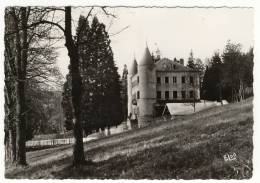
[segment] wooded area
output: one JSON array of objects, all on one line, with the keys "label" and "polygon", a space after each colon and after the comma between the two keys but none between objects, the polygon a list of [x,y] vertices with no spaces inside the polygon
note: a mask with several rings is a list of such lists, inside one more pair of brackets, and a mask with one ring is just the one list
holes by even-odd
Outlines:
[{"label": "wooded area", "polygon": [[[26,139],[31,138],[28,134],[47,131],[53,132],[60,128],[59,124],[55,127],[51,127],[46,122],[58,109],[55,104],[61,102],[60,98],[51,96],[60,92],[58,88],[62,86],[62,77],[55,65],[56,57],[55,48],[51,46],[57,41],[64,38],[70,61],[68,81],[69,81],[69,103],[71,107],[71,118],[73,122],[72,128],[74,132],[75,143],[74,148],[74,157],[73,164],[77,166],[85,163],[83,144],[83,120],[81,116],[83,87],[88,87],[82,84],[82,76],[85,84],[87,81],[82,70],[86,73],[86,69],[83,69],[84,64],[88,64],[81,61],[83,56],[80,52],[83,48],[83,43],[87,45],[92,45],[97,38],[87,39],[83,39],[82,35],[86,36],[87,27],[81,27],[83,19],[80,21],[76,37],[72,33],[72,26],[71,7],[60,8],[46,7],[11,7],[6,9],[5,14],[5,21],[6,25],[5,34],[5,108],[6,112],[5,123],[5,130],[6,158],[16,165],[27,165],[26,158],[25,145]],[[111,92],[105,88],[107,92],[110,92],[110,100],[113,100],[116,106],[120,105],[120,91],[119,76],[113,60],[113,54],[109,45],[109,39],[103,24],[100,24],[96,18],[96,26],[100,27],[100,33],[104,36],[103,41],[105,45],[99,49],[105,54],[100,59],[110,58],[107,63],[111,65],[111,70],[106,71],[109,73],[114,73],[110,81],[114,83],[105,84],[99,83],[102,87],[115,87],[115,90]],[[64,28],[56,18],[58,17],[57,12],[64,14]],[[105,10],[105,7],[99,8],[108,16],[116,17]],[[112,125],[111,123],[116,118],[111,116],[108,120],[106,126]],[[90,8],[86,21],[91,14],[94,7]],[[83,109],[87,111],[89,106],[85,105]],[[57,122],[63,117],[59,116]],[[34,116],[39,119],[34,121]],[[52,101],[48,100],[52,97]],[[57,31],[59,32],[57,37]],[[66,88],[66,82],[64,86]]]}]

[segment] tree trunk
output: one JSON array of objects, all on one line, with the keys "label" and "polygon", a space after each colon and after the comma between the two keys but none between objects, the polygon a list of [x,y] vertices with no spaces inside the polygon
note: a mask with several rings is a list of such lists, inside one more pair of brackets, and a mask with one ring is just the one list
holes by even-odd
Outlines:
[{"label": "tree trunk", "polygon": [[67,48],[70,61],[71,84],[72,89],[71,93],[72,97],[73,115],[74,119],[74,135],[75,141],[73,155],[73,166],[77,166],[84,163],[85,159],[84,155],[83,140],[83,134],[82,123],[80,117],[81,90],[82,88],[81,77],[79,71],[79,57],[75,43],[72,37],[71,24],[71,7],[65,7],[65,41],[66,41],[65,45]]},{"label": "tree trunk", "polygon": [[241,79],[239,79],[239,101],[242,101],[243,99],[243,83]]},{"label": "tree trunk", "polygon": [[222,95],[222,86],[223,85],[219,84],[219,99],[221,103],[221,106],[223,106]]},{"label": "tree trunk", "polygon": [[[14,21],[14,29],[16,33],[15,36],[15,52],[16,50],[15,59],[16,71],[17,75],[16,82],[16,111],[17,115],[16,128],[16,163],[18,165],[26,165],[26,154],[25,147],[26,133],[25,135],[26,130],[26,126],[25,109],[26,109],[25,102],[25,74],[26,70],[25,70],[27,59],[27,25],[26,10],[25,6],[20,8],[21,12],[21,23],[22,33],[20,38],[19,27],[18,22],[19,24],[19,22],[14,9],[13,9],[12,13]],[[21,47],[21,43],[22,41],[22,45]]]},{"label": "tree trunk", "polygon": [[8,133],[8,137],[5,137],[5,160],[6,162],[15,163],[16,161],[16,133],[15,129],[12,129],[8,130],[4,133]]}]

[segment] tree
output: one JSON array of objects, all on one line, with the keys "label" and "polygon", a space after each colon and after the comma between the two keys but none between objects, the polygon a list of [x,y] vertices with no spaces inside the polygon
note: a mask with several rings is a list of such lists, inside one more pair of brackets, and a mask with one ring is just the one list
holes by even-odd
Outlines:
[{"label": "tree", "polygon": [[66,80],[63,86],[62,101],[62,106],[65,118],[64,125],[67,131],[68,130],[72,130],[73,128],[73,116],[72,111],[71,94],[71,82],[69,73],[66,77]]},{"label": "tree", "polygon": [[202,88],[203,98],[209,100],[215,100],[222,101],[222,79],[223,81],[222,72],[222,64],[221,59],[218,52],[215,52],[210,62],[210,66],[207,67],[205,73],[203,81]]},{"label": "tree", "polygon": [[[41,8],[35,7],[35,11],[31,13],[34,15],[34,18],[30,18],[31,7],[24,7],[18,8],[17,13],[11,6],[11,13],[13,20],[14,24],[12,31],[8,35],[14,34],[15,40],[15,52],[20,54],[15,54],[15,58],[17,70],[23,74],[17,73],[17,86],[19,86],[17,92],[20,96],[20,98],[17,97],[17,110],[19,122],[16,127],[18,147],[19,146],[18,150],[21,161],[19,159],[20,164],[26,164],[25,155],[25,140],[24,136],[25,132],[23,116],[20,112],[26,108],[21,108],[21,104],[25,101],[24,89],[23,78],[25,79],[26,74],[26,70],[28,50],[28,44],[27,40],[34,37],[33,36],[28,39],[24,39],[28,37],[28,30],[45,27],[45,25],[49,25],[52,31],[55,27],[62,31],[65,38],[65,45],[67,49],[70,60],[71,88],[71,97],[73,120],[73,127],[75,142],[73,154],[74,158],[73,162],[74,166],[81,165],[85,161],[84,155],[82,133],[82,122],[80,118],[80,108],[81,94],[82,84],[81,77],[79,73],[79,56],[77,51],[78,42],[72,34],[72,26],[71,7],[60,8],[46,7]],[[60,11],[64,12],[65,18],[65,25],[64,27],[55,21],[54,17],[55,11]],[[102,11],[108,16],[115,16],[106,11],[105,7],[101,7]],[[20,17],[21,22],[19,27],[18,17]],[[89,11],[87,18],[91,13],[93,7]],[[37,31],[32,33],[32,35],[37,35]],[[54,16],[50,16],[49,12],[52,12]],[[37,12],[41,13],[43,14],[37,14]],[[115,35],[119,33],[113,34]]]},{"label": "tree", "polygon": [[253,48],[250,48],[248,52],[245,54],[246,56],[245,60],[246,64],[244,64],[246,71],[244,77],[245,82],[248,87],[252,87],[253,85],[253,69],[254,63],[253,61],[254,57]]},{"label": "tree", "polygon": [[218,101],[220,101],[223,106],[222,99],[222,95],[223,81],[222,64],[222,62],[218,52],[215,52],[215,53],[212,59],[211,69],[213,73],[213,77],[216,79],[213,81],[215,84],[214,88],[217,94],[215,94]]},{"label": "tree", "polygon": [[188,106],[192,106],[194,112],[196,112],[196,105],[198,101],[199,103],[199,98],[198,94],[197,90],[198,91],[200,87],[199,72],[198,70],[193,69],[191,70],[190,68],[190,71],[187,76],[188,80],[187,84],[185,85],[186,89],[184,90],[188,92],[185,92],[186,97],[185,95],[186,100],[185,105]]},{"label": "tree", "polygon": [[205,75],[204,73],[203,80],[201,89],[202,97],[200,97],[204,99],[204,103],[205,101],[205,100],[209,98],[209,90],[208,92],[209,88],[209,78],[210,72],[209,74],[210,70],[209,72],[209,67],[207,64],[205,71]]},{"label": "tree", "polygon": [[199,83],[200,91],[202,91],[202,86],[204,73],[205,71],[205,67],[201,59],[199,58],[197,58],[195,64],[195,68],[199,73]]},{"label": "tree", "polygon": [[240,44],[233,44],[229,40],[221,56],[218,52],[215,53],[206,69],[206,71],[203,79],[202,92],[204,99],[222,101],[223,98],[231,102],[240,101],[244,99],[247,92],[250,97],[252,94],[253,72],[253,49],[250,49],[249,52],[245,53],[242,52],[241,49],[242,48]]},{"label": "tree", "polygon": [[79,57],[76,43],[73,39],[72,32],[72,28],[71,21],[72,23],[71,12],[71,7],[65,7],[65,27],[64,31],[65,41],[65,46],[67,47],[68,53],[70,60],[70,71],[69,71],[71,75],[71,95],[73,114],[73,120],[74,124],[73,129],[75,140],[75,142],[73,152],[73,165],[78,166],[85,162],[83,143],[83,135],[82,122],[80,118],[81,101],[82,87],[82,82],[81,77],[79,71]]},{"label": "tree", "polygon": [[120,93],[121,88],[120,87],[120,80],[119,82],[120,77],[117,71],[117,68],[114,61],[112,49],[111,49],[109,36],[105,29],[105,25],[99,22],[97,18],[94,17],[91,28],[90,33],[92,35],[95,48],[93,51],[94,61],[95,59],[97,63],[96,72],[96,85],[97,91],[95,92],[97,96],[98,106],[100,106],[98,117],[100,117],[99,121],[99,125],[101,129],[105,127],[109,127],[113,125],[118,125],[122,120],[122,113]]},{"label": "tree", "polygon": [[[80,60],[80,73],[82,77],[82,91],[83,95],[81,104],[82,114],[81,118],[83,122],[83,124],[86,136],[94,130],[98,131],[100,129],[104,130],[104,128],[119,124],[122,120],[122,107],[120,99],[120,88],[119,75],[117,71],[117,67],[115,67],[112,50],[110,46],[110,42],[108,34],[105,29],[105,25],[98,21],[97,17],[94,17],[90,28],[88,24],[88,20],[81,16],[79,20],[77,32],[77,39],[79,40],[78,49]],[[71,116],[70,107],[64,105],[67,118],[66,124],[69,128]],[[69,103],[68,98],[64,89],[64,99],[63,97],[64,104]],[[78,33],[81,27],[81,34]],[[70,79],[69,75],[66,79]],[[94,44],[87,44],[90,42]]]},{"label": "tree", "polygon": [[[71,98],[73,122],[73,132],[75,140],[73,151],[73,165],[77,167],[83,164],[85,161],[83,145],[83,136],[82,121],[80,113],[81,108],[82,90],[82,79],[80,73],[79,67],[80,61],[79,62],[78,44],[80,41],[80,39],[74,39],[74,36],[72,34],[72,25],[71,8],[72,7],[68,6],[64,8],[66,9],[60,8],[47,8],[47,10],[54,11],[63,11],[65,14],[65,25],[64,29],[59,23],[52,21],[45,20],[41,20],[29,26],[36,26],[42,24],[49,24],[54,26],[58,28],[63,32],[65,39],[65,45],[68,51],[68,55],[70,59],[70,67],[69,72],[71,80]],[[101,7],[102,11],[108,16],[116,17],[112,14],[110,14],[106,11],[105,7]],[[93,6],[87,15],[86,20],[90,16]],[[90,41],[88,44],[92,44]]]},{"label": "tree", "polygon": [[[59,74],[58,69],[54,67],[56,58],[54,54],[54,49],[43,44],[39,41],[46,38],[50,30],[50,26],[42,26],[32,27],[28,25],[42,18],[47,14],[47,12],[41,11],[35,7],[8,7],[5,11],[5,81],[5,105],[6,113],[5,124],[6,140],[5,142],[9,157],[16,165],[26,165],[25,146],[25,142],[29,137],[27,132],[32,132],[27,128],[32,125],[26,120],[32,113],[36,112],[37,108],[33,108],[27,107],[34,104],[31,99],[32,91],[33,87],[41,83],[42,84],[47,80],[47,76],[51,75],[55,78]],[[47,45],[50,41],[46,41]]]},{"label": "tree", "polygon": [[[29,10],[22,6],[19,10],[19,15],[15,8],[11,8],[10,13],[10,17],[11,23],[10,27],[11,31],[15,32],[14,37],[13,35],[14,41],[14,56],[13,54],[14,61],[15,79],[16,113],[17,116],[16,121],[15,128],[16,138],[15,136],[16,142],[16,146],[13,150],[17,151],[13,155],[13,159],[17,165],[26,165],[25,145],[26,135],[26,116],[25,91],[26,69],[27,62],[27,58],[28,44],[27,39],[28,35],[27,30],[27,15]],[[8,18],[8,14],[6,17]]]},{"label": "tree", "polygon": [[188,59],[187,67],[188,66],[190,68],[194,69],[195,67],[194,59],[192,50],[191,49],[190,55]]},{"label": "tree", "polygon": [[246,64],[244,60],[245,60],[245,58],[241,51],[241,45],[239,44],[235,44],[228,41],[228,42],[222,55],[223,61],[223,73],[225,74],[224,79],[224,83],[226,87],[230,88],[231,92],[231,101],[238,101],[243,99],[243,93],[244,83],[243,78],[246,70],[245,69],[244,65]]}]

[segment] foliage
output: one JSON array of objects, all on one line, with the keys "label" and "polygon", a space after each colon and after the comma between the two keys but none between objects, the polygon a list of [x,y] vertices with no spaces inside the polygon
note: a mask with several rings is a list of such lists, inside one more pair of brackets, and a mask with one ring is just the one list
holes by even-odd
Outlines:
[{"label": "foliage", "polygon": [[[89,26],[88,20],[82,16],[79,19],[79,24],[77,30],[78,51],[80,58],[80,72],[82,79],[82,86],[81,115],[85,132],[87,134],[91,133],[92,130],[97,130],[119,124],[122,120],[120,94],[120,88],[119,75],[117,72],[117,68],[114,62],[113,55],[108,34],[105,29],[105,25],[98,21],[97,17],[94,17],[91,26]],[[66,121],[65,125],[69,130],[73,126],[70,97],[70,73],[67,77],[67,81],[64,86],[63,99],[63,106],[64,108]]]},{"label": "foliage", "polygon": [[206,70],[205,75],[203,80],[203,84],[202,88],[203,98],[209,100],[220,100],[225,99],[229,101],[238,101],[242,100],[246,97],[252,96],[253,72],[253,47],[247,53],[243,53],[241,50],[242,48],[240,44],[235,44],[228,41],[226,46],[221,56],[219,53],[215,53],[211,60],[211,61]]},{"label": "foliage", "polygon": [[[25,62],[25,94],[25,101],[26,131],[26,141],[32,138],[34,134],[45,133],[52,133],[58,129],[53,119],[51,124],[50,122],[51,116],[46,113],[45,107],[47,100],[51,101],[52,99],[56,100],[52,92],[49,91],[50,87],[53,90],[57,90],[62,81],[62,77],[56,65],[56,58],[57,56],[55,48],[51,46],[53,41],[49,40],[49,34],[51,30],[51,26],[38,26],[36,27],[32,27],[27,29],[28,38],[27,42],[28,46],[26,50],[28,56]],[[5,108],[6,112],[5,123],[5,130],[16,129],[14,121],[17,121],[16,107],[17,103],[16,102],[17,98],[16,90],[17,72],[15,59],[15,55],[18,54],[15,48],[15,41],[22,41],[17,39],[13,31],[12,11],[14,11],[17,17],[18,25],[21,26],[22,18],[18,15],[19,7],[8,7],[5,12],[5,59],[4,63],[5,69]],[[26,10],[28,14],[27,24],[31,24],[37,21],[47,13],[35,7],[27,7]],[[52,110],[58,109],[57,107]]]},{"label": "foliage", "polygon": [[206,68],[204,79],[204,81],[202,87],[203,98],[209,100],[219,100],[219,86],[220,88],[222,78],[221,77],[222,73],[221,69],[222,65],[221,59],[218,52],[216,52],[212,58],[211,61],[211,66]]},{"label": "foliage", "polygon": [[190,55],[190,57],[189,55],[187,66],[190,68],[195,69],[195,62],[194,64],[195,60],[194,62],[193,52],[191,50]]}]

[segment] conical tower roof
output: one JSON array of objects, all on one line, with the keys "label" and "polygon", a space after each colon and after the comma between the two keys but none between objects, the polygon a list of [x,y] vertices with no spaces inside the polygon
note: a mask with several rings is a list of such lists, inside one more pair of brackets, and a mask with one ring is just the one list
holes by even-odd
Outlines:
[{"label": "conical tower roof", "polygon": [[137,69],[137,62],[135,58],[134,59],[131,66],[130,70],[130,74],[133,75],[137,74],[138,70]]},{"label": "conical tower roof", "polygon": [[154,64],[153,59],[148,48],[149,47],[146,47],[143,57],[139,64],[140,66],[147,65],[153,65]]}]

